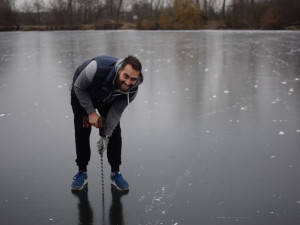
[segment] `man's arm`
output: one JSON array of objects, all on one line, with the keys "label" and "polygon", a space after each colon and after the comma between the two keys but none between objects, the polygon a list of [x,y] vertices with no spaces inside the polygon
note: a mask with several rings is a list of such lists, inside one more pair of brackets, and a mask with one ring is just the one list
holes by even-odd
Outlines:
[{"label": "man's arm", "polygon": [[123,112],[130,102],[134,100],[137,94],[137,90],[136,93],[132,96],[131,97],[130,96],[129,103],[127,99],[123,99],[113,103],[113,104],[108,113],[106,118],[105,131],[104,130],[105,135],[111,136],[113,132],[113,131],[117,125],[119,123]]},{"label": "man's arm", "polygon": [[87,114],[91,114],[96,112],[91,99],[87,90],[90,85],[91,84],[96,72],[97,68],[97,64],[95,60],[93,60],[93,61],[89,63],[85,69],[80,73],[76,80],[74,84],[74,91],[82,107],[86,110]]}]

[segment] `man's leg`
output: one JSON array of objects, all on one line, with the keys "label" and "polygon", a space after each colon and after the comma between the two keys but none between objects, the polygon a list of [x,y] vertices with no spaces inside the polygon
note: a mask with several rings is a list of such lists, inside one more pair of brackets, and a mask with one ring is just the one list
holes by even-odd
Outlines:
[{"label": "man's leg", "polygon": [[91,131],[91,127],[83,127],[83,118],[88,115],[87,114],[83,107],[80,104],[77,98],[73,92],[71,94],[71,103],[74,115],[75,138],[76,152],[76,160],[75,160],[78,166],[79,170],[78,174],[74,175],[74,180],[72,184],[72,190],[81,190],[87,183],[87,166],[91,156],[90,143],[89,139]]},{"label": "man's leg", "polygon": [[119,172],[119,168],[121,164],[121,158],[122,140],[121,133],[120,122],[116,127],[111,136],[109,142],[107,149],[107,153],[108,161],[111,166],[111,172]]},{"label": "man's leg", "polygon": [[121,191],[128,191],[129,186],[127,182],[123,177],[119,170],[119,168],[121,164],[121,155],[122,141],[120,123],[116,126],[116,127],[111,137],[110,138],[107,151],[108,160],[111,166],[111,172],[112,172],[110,177],[111,179],[111,184],[117,189]]},{"label": "man's leg", "polygon": [[75,160],[80,170],[82,170],[86,171],[86,166],[87,166],[90,159],[91,152],[90,145],[90,139],[89,141],[91,131],[91,127],[83,127],[83,118],[88,116],[85,110],[80,104],[77,98],[74,93],[72,93],[71,102],[74,115],[75,136],[76,152],[77,159]]}]

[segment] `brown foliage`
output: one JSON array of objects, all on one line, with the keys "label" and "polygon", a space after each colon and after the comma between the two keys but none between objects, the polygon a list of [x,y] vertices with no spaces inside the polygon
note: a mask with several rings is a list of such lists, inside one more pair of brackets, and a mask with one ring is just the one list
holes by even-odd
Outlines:
[{"label": "brown foliage", "polygon": [[172,16],[165,14],[161,14],[160,16],[159,25],[160,29],[164,29],[166,30],[175,28],[173,26],[173,20],[174,20]]},{"label": "brown foliage", "polygon": [[150,30],[158,29],[158,26],[156,21],[154,20],[147,19],[143,19],[141,22],[141,29]]},{"label": "brown foliage", "polygon": [[198,1],[188,0],[175,0],[174,5],[175,21],[174,28],[177,29],[195,29],[199,28],[202,22],[202,17],[200,7],[198,3]]}]

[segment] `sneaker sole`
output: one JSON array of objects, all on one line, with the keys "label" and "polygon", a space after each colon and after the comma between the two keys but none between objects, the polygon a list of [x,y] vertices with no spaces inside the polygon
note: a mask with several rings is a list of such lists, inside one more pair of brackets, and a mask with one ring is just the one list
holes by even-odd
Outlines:
[{"label": "sneaker sole", "polygon": [[87,186],[88,183],[86,179],[84,183],[81,187],[82,188],[71,188],[71,191],[79,191],[83,189]]},{"label": "sneaker sole", "polygon": [[111,185],[117,190],[123,192],[129,191],[129,188],[121,189],[113,182],[111,182]]}]

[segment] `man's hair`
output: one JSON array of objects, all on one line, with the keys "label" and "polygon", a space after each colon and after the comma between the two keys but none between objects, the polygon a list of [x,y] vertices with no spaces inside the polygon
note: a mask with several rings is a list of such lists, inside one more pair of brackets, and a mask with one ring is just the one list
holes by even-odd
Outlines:
[{"label": "man's hair", "polygon": [[131,55],[129,55],[125,58],[124,59],[122,65],[122,69],[124,69],[126,65],[130,64],[134,70],[136,70],[140,72],[142,71],[142,66],[140,60],[135,57]]}]

